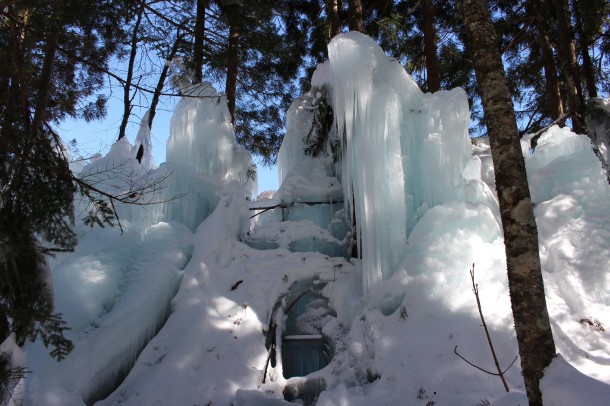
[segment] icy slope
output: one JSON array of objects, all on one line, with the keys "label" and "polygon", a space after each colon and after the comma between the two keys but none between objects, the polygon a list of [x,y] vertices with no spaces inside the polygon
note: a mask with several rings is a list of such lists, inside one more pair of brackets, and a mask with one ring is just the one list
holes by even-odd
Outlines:
[{"label": "icy slope", "polygon": [[[121,237],[116,230],[94,230],[82,238],[75,253],[62,255],[53,266],[53,272],[57,311],[62,312],[67,323],[72,329],[67,335],[75,343],[75,349],[66,359],[59,363],[49,357],[39,341],[28,349],[28,366],[32,372],[25,404],[60,405],[88,403],[106,397],[126,374],[144,346],[156,333],[169,314],[171,300],[180,282],[181,272],[189,257],[192,247],[192,235],[185,226],[175,223],[159,223],[143,231],[131,230]],[[66,393],[70,393],[69,402],[64,399]]]}]

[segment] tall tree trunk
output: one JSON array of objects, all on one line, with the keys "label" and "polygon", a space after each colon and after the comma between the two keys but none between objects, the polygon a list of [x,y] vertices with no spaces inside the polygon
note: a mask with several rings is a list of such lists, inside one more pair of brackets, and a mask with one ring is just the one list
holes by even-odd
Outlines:
[{"label": "tall tree trunk", "polygon": [[45,54],[40,77],[40,84],[37,97],[33,122],[33,128],[39,128],[45,120],[47,107],[52,85],[52,76],[56,53],[56,49],[59,39],[59,29],[54,29],[49,35],[45,48]]},{"label": "tall tree trunk", "polygon": [[364,33],[363,11],[362,0],[348,0],[348,8],[349,30],[352,31],[358,31]]},{"label": "tall tree trunk", "polygon": [[585,107],[580,78],[579,68],[577,63],[575,47],[573,39],[572,29],[569,18],[569,12],[567,0],[554,0],[556,16],[558,25],[559,39],[558,56],[561,64],[563,76],[566,82],[567,93],[568,97],[568,108],[572,122],[573,132],[580,133],[586,132],[585,123]]},{"label": "tall tree trunk", "polygon": [[126,129],[132,108],[131,101],[131,86],[133,78],[133,73],[136,55],[137,55],[137,48],[139,40],[139,28],[144,8],[144,4],[143,2],[138,11],[132,33],[130,44],[131,46],[127,75],[123,89],[123,102],[124,108],[122,120],[119,129],[118,140],[120,140],[126,136]]},{"label": "tall tree trunk", "polygon": [[326,6],[327,16],[329,27],[329,34],[330,38],[332,38],[340,33],[341,29],[340,25],[339,10],[339,0],[326,0]]},{"label": "tall tree trunk", "polygon": [[206,0],[197,0],[196,16],[196,20],[194,34],[194,47],[193,51],[194,71],[194,79],[196,83],[201,83],[203,78],[203,51],[205,28],[205,18]]},{"label": "tall tree trunk", "polygon": [[432,0],[422,0],[421,4],[423,9],[423,25],[422,29],[424,36],[424,52],[427,77],[427,92],[434,92],[439,91],[441,87],[440,78],[440,67],[437,48],[437,38],[435,24],[435,14],[434,5]]},{"label": "tall tree trunk", "polygon": [[539,254],[537,231],[528,186],[524,160],[522,154],[511,96],[488,7],[486,0],[459,0],[458,5],[467,33],[467,45],[471,52],[489,136],[504,234],[510,296],[524,380],[530,406],[541,406],[542,402],[539,384],[544,368],[548,366],[555,354],[555,349],[546,304]]},{"label": "tall tree trunk", "polygon": [[591,97],[597,97],[597,92],[595,80],[594,68],[592,60],[588,50],[590,45],[584,24],[584,20],[580,8],[578,0],[573,2],[576,28],[579,40],[579,50],[582,58],[583,68],[588,96]]},{"label": "tall tree trunk", "polygon": [[52,86],[52,79],[58,43],[62,24],[60,20],[63,12],[63,0],[57,0],[54,4],[54,12],[51,16],[48,23],[49,30],[47,34],[43,64],[40,75],[40,83],[36,100],[33,122],[33,129],[39,129],[46,119],[47,108]]},{"label": "tall tree trunk", "polygon": [[[151,129],[156,112],[156,108],[158,104],[160,97],[162,91],[169,71],[169,64],[165,64],[158,81],[153,95],[149,112],[148,126],[150,130]],[[184,35],[180,33],[180,27],[177,31],[177,36],[175,41],[166,59],[170,61],[174,58]]]},{"label": "tall tree trunk", "polygon": [[235,6],[231,6],[229,11],[230,29],[229,33],[228,52],[226,86],[225,85],[228,106],[231,117],[231,123],[235,124],[236,87],[237,83],[238,68],[239,62],[239,16]]},{"label": "tall tree trunk", "polygon": [[536,20],[537,40],[540,47],[543,62],[544,72],[546,83],[546,95],[547,99],[544,106],[546,111],[554,121],[564,114],[563,109],[563,105],[557,74],[557,69],[552,45],[548,34],[549,30],[544,17],[546,15],[545,10],[544,0],[532,0],[533,8]]}]

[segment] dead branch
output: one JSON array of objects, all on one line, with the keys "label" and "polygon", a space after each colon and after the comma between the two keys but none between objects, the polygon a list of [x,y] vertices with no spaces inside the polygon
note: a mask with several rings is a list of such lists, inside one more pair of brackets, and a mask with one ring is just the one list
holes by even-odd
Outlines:
[{"label": "dead branch", "polygon": [[468,364],[490,375],[499,376],[506,391],[509,392],[509,388],[505,379],[504,374],[514,363],[517,360],[518,356],[516,356],[509,366],[504,370],[501,369],[495,351],[483,314],[479,295],[478,284],[475,283],[474,270],[474,262],[470,271],[471,280],[476,300],[479,313],[486,336],[497,371],[497,373],[488,371],[472,363],[457,352],[457,344],[454,348],[454,353]]}]

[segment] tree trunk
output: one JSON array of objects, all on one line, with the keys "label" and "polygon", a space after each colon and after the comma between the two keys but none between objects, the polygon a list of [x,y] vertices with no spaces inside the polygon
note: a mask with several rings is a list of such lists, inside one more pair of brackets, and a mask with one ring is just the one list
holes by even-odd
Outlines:
[{"label": "tree trunk", "polygon": [[201,83],[203,78],[203,51],[205,28],[205,18],[206,0],[197,0],[196,16],[196,20],[194,34],[194,47],[193,51],[194,73],[194,79],[196,83]]},{"label": "tree trunk", "polygon": [[340,33],[341,29],[340,25],[339,10],[339,0],[326,0],[327,17],[328,21],[329,29],[329,34],[330,38],[332,38]]},{"label": "tree trunk", "polygon": [[434,14],[435,14],[433,2],[432,0],[422,0],[423,16],[423,25],[422,29],[424,36],[424,52],[427,77],[427,92],[434,92],[439,91],[441,87],[440,78],[440,68],[437,50],[437,41]]},{"label": "tree trunk", "polygon": [[46,118],[46,114],[49,96],[51,91],[52,83],[52,75],[54,67],[56,54],[56,48],[59,41],[59,27],[53,27],[47,38],[42,69],[40,75],[40,84],[37,97],[33,122],[33,127],[38,128],[42,125]]},{"label": "tree trunk", "polygon": [[557,74],[557,69],[552,45],[548,34],[549,30],[543,16],[545,16],[544,9],[544,0],[533,0],[532,2],[536,20],[537,40],[539,44],[543,62],[544,72],[546,83],[546,95],[547,99],[544,103],[545,113],[549,114],[553,120],[556,120],[564,114],[563,107]]},{"label": "tree trunk", "polygon": [[585,107],[580,80],[579,68],[577,62],[575,48],[573,38],[571,25],[569,21],[569,12],[568,5],[566,0],[554,0],[556,16],[558,25],[559,39],[558,56],[561,63],[562,71],[566,84],[568,99],[568,108],[572,122],[573,131],[577,133],[585,133]]},{"label": "tree trunk", "polygon": [[132,108],[131,103],[131,86],[133,78],[133,73],[136,55],[137,55],[137,46],[139,41],[138,34],[144,7],[143,2],[138,11],[133,29],[130,43],[131,45],[130,55],[128,63],[128,68],[127,75],[123,89],[123,98],[124,110],[122,120],[119,129],[118,140],[120,140],[126,136],[126,129]]},{"label": "tree trunk", "polygon": [[362,0],[348,0],[348,7],[349,29],[351,31],[358,31],[364,33],[363,11]]},{"label": "tree trunk", "polygon": [[559,84],[557,76],[557,71],[552,47],[549,38],[547,34],[539,31],[537,37],[540,47],[543,60],[544,72],[546,83],[546,95],[548,99],[545,103],[546,110],[553,120],[556,120],[564,114]]},{"label": "tree trunk", "polygon": [[574,9],[574,13],[577,33],[579,38],[579,49],[582,59],[583,68],[588,96],[591,97],[597,97],[597,92],[595,80],[594,68],[592,60],[588,50],[590,45],[584,24],[582,13],[578,1],[573,1]]},{"label": "tree trunk", "polygon": [[239,16],[235,8],[238,6],[232,6],[229,11],[229,19],[230,26],[228,46],[227,72],[226,83],[226,91],[227,101],[231,118],[231,123],[235,125],[235,120],[236,90],[239,60],[239,29],[238,24]]},{"label": "tree trunk", "polygon": [[541,406],[542,402],[539,384],[544,368],[548,366],[555,354],[555,349],[546,304],[539,254],[537,231],[518,134],[515,115],[508,83],[505,76],[497,39],[486,0],[459,0],[458,5],[467,33],[467,45],[471,53],[489,135],[504,235],[510,296],[524,380],[530,406]]},{"label": "tree trunk", "polygon": [[[158,104],[160,97],[162,91],[169,71],[169,64],[165,64],[160,76],[153,95],[149,112],[149,116],[148,123],[149,129],[153,129],[152,128],[153,121],[156,113],[156,108]],[[174,58],[177,51],[182,40],[183,36],[180,32],[180,28],[178,28],[176,40],[173,45],[166,59],[170,61]]]}]

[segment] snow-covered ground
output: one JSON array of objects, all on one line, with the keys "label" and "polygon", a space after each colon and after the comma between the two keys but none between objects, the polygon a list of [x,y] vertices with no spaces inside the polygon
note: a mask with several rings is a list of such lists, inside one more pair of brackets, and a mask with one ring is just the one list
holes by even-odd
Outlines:
[{"label": "snow-covered ground", "polygon": [[[359,152],[399,154],[386,163],[405,170],[387,181],[405,188],[384,197],[385,186],[357,184],[363,177],[378,183],[393,172],[385,165],[379,174],[369,174],[377,162],[369,157],[359,163],[371,165],[349,177],[355,195],[340,206],[318,205],[309,212],[278,208],[253,218],[244,195],[243,161],[238,162],[239,176],[226,167],[198,175],[196,164],[173,161],[195,169],[180,171],[182,185],[194,185],[189,179],[205,176],[205,189],[217,206],[196,228],[163,217],[167,210],[148,217],[124,210],[124,235],[113,229],[78,227],[80,243],[75,253],[60,255],[52,264],[57,307],[71,326],[75,350],[61,363],[54,362],[38,342],[27,348],[27,365],[32,372],[25,384],[24,405],[287,405],[283,393],[308,392],[310,387],[322,388],[317,405],[527,405],[518,359],[505,375],[511,392],[506,394],[500,379],[470,366],[453,351],[484,369],[493,370],[493,362],[479,316],[468,271],[474,266],[483,312],[502,368],[506,368],[518,354],[509,299],[502,233],[493,192],[493,168],[486,139],[471,145],[464,132],[463,95],[458,91],[424,95],[412,86],[410,77],[363,38],[347,35],[333,40],[330,65],[320,67],[315,84],[338,89],[339,73],[332,60],[342,67],[366,48],[375,69],[354,102],[344,100],[350,88],[334,91],[334,109],[357,105],[366,115],[348,118],[342,125],[353,125],[351,138],[365,131],[423,138],[406,143],[402,138],[369,150],[354,137]],[[525,140],[523,146],[538,229],[547,300],[558,356],[546,373],[541,385],[545,405],[576,405],[601,406],[610,404],[610,189],[587,137],[554,126],[541,137],[532,156]],[[306,377],[284,378],[281,349],[284,314],[299,281],[316,281],[329,309],[307,319],[331,345],[333,354],[330,364]],[[254,206],[283,204],[326,197],[336,201],[346,177],[324,158],[299,157],[285,166],[284,180],[277,195],[249,203]],[[371,245],[363,254],[393,255],[390,260],[348,259],[305,250],[304,238],[347,248],[349,209],[375,202],[371,210],[383,211],[389,198],[391,210],[406,211],[396,220],[403,232],[399,254],[378,246],[376,236],[394,217],[381,213],[356,213],[359,225],[366,224],[371,234],[359,237],[359,243]],[[273,318],[278,321],[276,363],[271,363],[268,346]],[[192,102],[179,113],[215,111],[211,120],[226,120],[224,113]],[[426,116],[417,123],[403,121],[401,111],[421,108]],[[297,104],[288,116],[308,124],[306,104]],[[257,238],[269,245],[258,250],[245,243]],[[394,89],[410,89],[400,100],[389,94]],[[371,277],[371,267],[388,266],[396,265]],[[287,124],[298,129],[291,137],[302,137],[303,125]],[[357,154],[342,158],[354,164]],[[385,115],[374,109],[389,109]],[[448,173],[453,179],[438,179]]]}]

